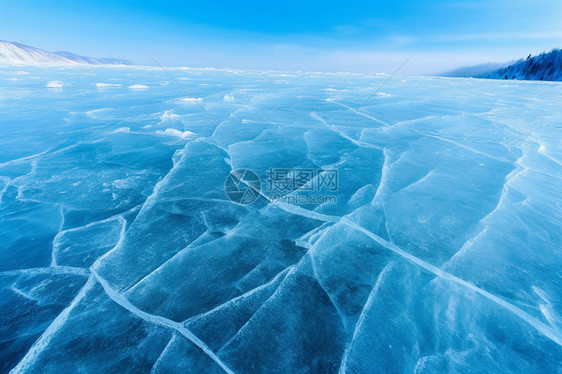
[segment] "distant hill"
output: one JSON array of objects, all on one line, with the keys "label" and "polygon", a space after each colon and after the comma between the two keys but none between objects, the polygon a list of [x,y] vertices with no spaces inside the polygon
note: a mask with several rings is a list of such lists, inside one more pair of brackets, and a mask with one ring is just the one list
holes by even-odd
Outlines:
[{"label": "distant hill", "polygon": [[77,55],[73,53],[64,51],[56,52],[51,52],[41,49],[14,42],[0,41],[0,64],[15,65],[60,65],[77,64],[100,65],[133,65],[130,61],[112,58],[95,58]]},{"label": "distant hill", "polygon": [[110,58],[94,58],[85,56],[81,56],[67,51],[58,51],[53,53],[58,55],[69,59],[78,63],[84,63],[96,65],[102,64],[119,65],[133,65],[130,61],[124,59]]},{"label": "distant hill", "polygon": [[461,67],[443,74],[443,76],[452,77],[472,77],[490,72],[508,66],[511,62],[507,62],[503,63],[489,63],[481,64],[473,66]]},{"label": "distant hill", "polygon": [[530,56],[524,60],[522,59],[506,67],[495,70],[490,72],[477,75],[475,76],[480,78],[501,79],[533,80],[556,81],[562,81],[562,51],[557,48],[548,53],[543,53],[537,56],[532,57]]},{"label": "distant hill", "polygon": [[462,67],[443,74],[443,76],[452,77],[469,77],[495,79],[537,80],[552,81],[562,81],[562,51],[558,49],[554,49],[549,53],[544,52],[537,56],[533,56],[529,55],[526,59],[504,63],[490,63],[467,67]]}]

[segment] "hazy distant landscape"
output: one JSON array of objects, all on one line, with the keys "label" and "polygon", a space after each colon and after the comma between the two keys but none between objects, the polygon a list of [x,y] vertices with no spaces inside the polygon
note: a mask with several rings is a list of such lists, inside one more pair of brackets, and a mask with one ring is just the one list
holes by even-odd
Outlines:
[{"label": "hazy distant landscape", "polygon": [[459,68],[444,74],[445,76],[454,77],[470,77],[494,79],[538,80],[551,81],[558,81],[562,80],[562,52],[558,49],[554,49],[550,52],[541,54],[537,56],[533,56],[529,55],[526,59],[522,59],[508,63],[491,63],[467,67]]}]

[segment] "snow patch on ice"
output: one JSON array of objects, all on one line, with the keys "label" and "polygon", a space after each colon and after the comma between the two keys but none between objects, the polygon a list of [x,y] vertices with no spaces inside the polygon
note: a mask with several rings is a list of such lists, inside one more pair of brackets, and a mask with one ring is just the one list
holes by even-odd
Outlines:
[{"label": "snow patch on ice", "polygon": [[136,84],[128,86],[129,89],[136,90],[144,90],[149,88],[148,86],[141,84]]},{"label": "snow patch on ice", "polygon": [[203,98],[188,97],[184,97],[179,99],[179,102],[184,103],[188,103],[195,104],[203,101]]},{"label": "snow patch on ice", "polygon": [[190,131],[183,131],[183,132],[176,129],[170,128],[168,128],[163,131],[158,129],[155,133],[159,135],[163,135],[172,136],[178,137],[184,139],[192,136],[196,134]]},{"label": "snow patch on ice", "polygon": [[46,84],[46,87],[51,88],[62,88],[63,86],[63,82],[61,81],[51,81]]},{"label": "snow patch on ice", "polygon": [[167,110],[160,117],[162,121],[164,121],[176,119],[180,117],[179,115],[173,112],[173,110]]},{"label": "snow patch on ice", "polygon": [[112,132],[113,133],[130,133],[130,128],[128,127],[121,127],[117,129]]},{"label": "snow patch on ice", "polygon": [[112,184],[114,188],[121,189],[129,189],[134,188],[138,185],[137,184],[132,178],[127,178],[125,179],[115,180]]},{"label": "snow patch on ice", "polygon": [[96,114],[110,110],[110,108],[100,108],[98,109],[90,110],[85,112],[85,115],[91,118],[96,118]]},{"label": "snow patch on ice", "polygon": [[97,83],[95,84],[97,88],[115,88],[123,86],[121,84],[113,83]]}]

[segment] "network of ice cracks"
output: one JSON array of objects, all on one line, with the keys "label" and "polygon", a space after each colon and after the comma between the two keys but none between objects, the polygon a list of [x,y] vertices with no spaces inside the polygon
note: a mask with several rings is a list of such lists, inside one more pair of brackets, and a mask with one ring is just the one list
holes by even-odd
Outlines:
[{"label": "network of ice cracks", "polygon": [[[561,372],[562,352],[562,182],[562,84],[554,83],[394,76],[379,91],[375,90],[389,77],[374,75],[256,72],[185,69],[168,70],[189,96],[159,68],[8,68],[0,71],[1,150],[0,351],[1,372],[207,372],[364,373],[387,372]],[[268,201],[263,196],[251,205],[239,205],[226,199],[224,181],[233,169],[250,168],[265,181],[269,167],[338,169],[339,185],[336,204],[299,205]]]}]

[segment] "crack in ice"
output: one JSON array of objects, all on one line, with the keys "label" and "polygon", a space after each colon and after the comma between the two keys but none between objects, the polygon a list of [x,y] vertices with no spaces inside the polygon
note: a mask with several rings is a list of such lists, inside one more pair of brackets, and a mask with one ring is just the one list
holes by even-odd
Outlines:
[{"label": "crack in ice", "polygon": [[562,333],[548,326],[541,321],[530,315],[521,309],[499,297],[492,294],[429,263],[399,248],[399,247],[344,217],[331,216],[311,211],[284,203],[277,202],[276,205],[287,212],[300,215],[306,217],[332,222],[339,222],[366,235],[383,247],[399,255],[414,264],[423,268],[441,278],[451,281],[467,288],[477,293],[491,301],[508,310],[518,317],[528,323],[538,331],[557,344],[562,346]]},{"label": "crack in ice", "polygon": [[359,318],[357,322],[351,339],[348,343],[345,352],[344,352],[340,366],[339,373],[344,374],[346,371],[347,362],[349,355],[358,336],[361,327],[367,313],[370,309],[374,301],[380,287],[380,283],[382,282],[383,278],[386,274],[392,267],[394,263],[390,262],[383,269],[379,274],[377,278],[376,282],[367,299],[362,310]]},{"label": "crack in ice", "polygon": [[228,373],[234,373],[231,369],[226,366],[218,356],[202,341],[184,326],[181,323],[173,321],[164,317],[155,315],[142,311],[117,292],[111,288],[111,286],[92,269],[92,274],[94,277],[103,288],[108,297],[116,303],[124,308],[139,318],[153,324],[172,329],[176,331],[185,337],[197,346]]}]

